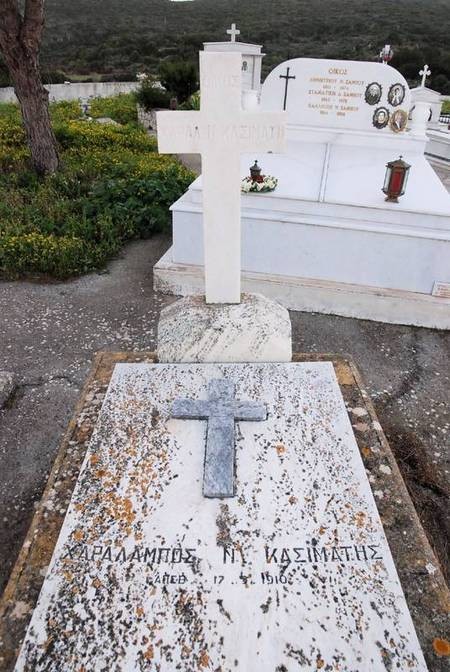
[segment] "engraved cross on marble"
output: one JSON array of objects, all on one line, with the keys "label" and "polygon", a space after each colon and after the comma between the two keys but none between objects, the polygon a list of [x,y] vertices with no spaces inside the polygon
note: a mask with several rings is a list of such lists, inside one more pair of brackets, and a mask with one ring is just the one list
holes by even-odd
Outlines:
[{"label": "engraved cross on marble", "polygon": [[208,389],[209,400],[199,400],[179,399],[174,401],[172,409],[172,417],[177,419],[208,420],[204,467],[203,494],[205,498],[227,498],[235,496],[235,421],[265,421],[267,417],[266,406],[261,402],[239,401],[235,400],[235,384],[225,379],[215,379],[210,381]]}]

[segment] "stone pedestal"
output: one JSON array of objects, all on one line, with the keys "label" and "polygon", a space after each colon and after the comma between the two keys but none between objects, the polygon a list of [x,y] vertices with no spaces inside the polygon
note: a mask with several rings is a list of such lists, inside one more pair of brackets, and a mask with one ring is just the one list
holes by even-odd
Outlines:
[{"label": "stone pedestal", "polygon": [[194,362],[290,362],[292,357],[291,323],[288,312],[284,307],[257,294],[243,294],[241,303],[237,305],[226,305],[206,304],[203,296],[186,297],[169,306],[162,311],[158,329],[158,358],[161,363]]}]

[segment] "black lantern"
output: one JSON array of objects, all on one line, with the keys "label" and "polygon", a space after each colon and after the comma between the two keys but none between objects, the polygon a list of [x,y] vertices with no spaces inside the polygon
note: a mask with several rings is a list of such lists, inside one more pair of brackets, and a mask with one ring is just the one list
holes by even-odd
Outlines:
[{"label": "black lantern", "polygon": [[260,182],[261,180],[261,166],[260,168],[256,159],[254,165],[250,167],[250,171],[251,179],[255,182]]},{"label": "black lantern", "polygon": [[404,195],[405,192],[411,166],[404,161],[403,160],[401,155],[400,158],[394,161],[386,163],[386,169],[387,167],[384,185],[382,190],[386,195],[386,201],[398,203],[398,198]]}]

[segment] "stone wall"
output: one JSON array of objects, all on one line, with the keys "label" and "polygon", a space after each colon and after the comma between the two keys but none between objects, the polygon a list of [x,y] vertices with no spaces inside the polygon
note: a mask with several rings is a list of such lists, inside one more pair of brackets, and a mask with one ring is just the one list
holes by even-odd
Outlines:
[{"label": "stone wall", "polygon": [[[77,83],[46,85],[51,101],[68,101],[82,99],[87,99],[91,97],[107,97],[117,95],[121,93],[129,93],[137,89],[140,83],[136,82],[84,82],[82,83]],[[0,89],[0,102],[16,102],[16,98],[13,87],[4,87]]]},{"label": "stone wall", "polygon": [[138,105],[137,110],[139,123],[148,131],[156,133],[157,131],[157,112],[161,110],[157,109],[151,110],[148,111]]}]

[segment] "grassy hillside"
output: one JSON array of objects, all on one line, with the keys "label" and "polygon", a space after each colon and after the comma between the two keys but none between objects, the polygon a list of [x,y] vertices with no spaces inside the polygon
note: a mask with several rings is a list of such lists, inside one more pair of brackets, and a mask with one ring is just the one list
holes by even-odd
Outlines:
[{"label": "grassy hillside", "polygon": [[242,31],[241,40],[262,43],[266,52],[265,67],[266,72],[282,60],[296,56],[351,58],[373,60],[386,42],[393,44],[397,51],[398,66],[406,66],[405,74],[411,79],[418,67],[428,61],[433,71],[433,76],[443,75],[447,81],[441,81],[440,88],[448,83],[450,94],[450,0],[311,0],[261,0],[245,3],[240,0],[195,0],[191,2],[172,2],[164,0],[46,0],[47,24],[43,54],[43,66],[46,71],[60,70],[67,74],[89,74],[94,72],[112,77],[131,77],[144,67],[155,72],[161,59],[171,56],[195,59],[202,42],[227,39],[224,31],[234,20]]}]

